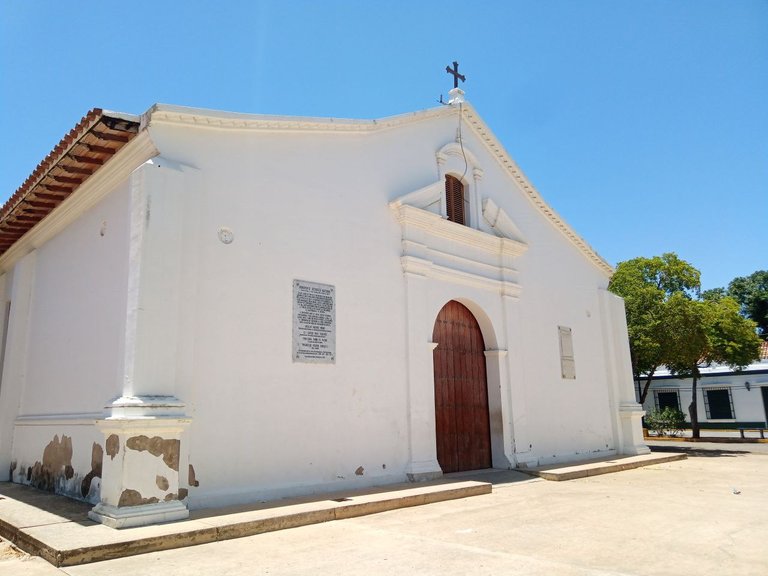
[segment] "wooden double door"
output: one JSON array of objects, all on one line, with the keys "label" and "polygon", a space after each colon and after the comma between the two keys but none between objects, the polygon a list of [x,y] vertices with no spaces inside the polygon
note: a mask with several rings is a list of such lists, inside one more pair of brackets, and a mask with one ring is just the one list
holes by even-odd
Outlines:
[{"label": "wooden double door", "polygon": [[492,464],[490,434],[490,425],[484,342],[478,323],[473,314],[460,302],[450,301],[441,310],[434,325],[433,340],[437,345],[434,350],[434,371],[437,459],[444,473],[489,468]]}]

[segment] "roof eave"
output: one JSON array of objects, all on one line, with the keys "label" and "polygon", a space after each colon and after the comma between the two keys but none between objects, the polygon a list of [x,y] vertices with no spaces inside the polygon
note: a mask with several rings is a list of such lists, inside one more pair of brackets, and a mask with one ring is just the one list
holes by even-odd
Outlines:
[{"label": "roof eave", "polygon": [[96,108],[88,112],[81,120],[53,149],[0,209],[0,256],[4,253],[75,191],[116,153],[135,137],[139,130],[140,118],[133,115],[107,111]]}]

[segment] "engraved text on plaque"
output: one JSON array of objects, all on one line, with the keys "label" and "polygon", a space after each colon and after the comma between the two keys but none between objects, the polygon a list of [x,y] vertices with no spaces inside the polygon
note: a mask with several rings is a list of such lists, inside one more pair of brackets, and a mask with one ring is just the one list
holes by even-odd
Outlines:
[{"label": "engraved text on plaque", "polygon": [[335,286],[298,280],[294,280],[293,285],[293,358],[294,362],[319,363],[335,363],[335,337],[336,333],[335,318]]}]

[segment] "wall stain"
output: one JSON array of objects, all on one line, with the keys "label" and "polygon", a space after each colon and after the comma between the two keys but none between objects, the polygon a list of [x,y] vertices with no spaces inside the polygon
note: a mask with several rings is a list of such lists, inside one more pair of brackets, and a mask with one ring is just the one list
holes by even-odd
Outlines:
[{"label": "wall stain", "polygon": [[146,504],[153,504],[159,502],[159,499],[155,497],[143,498],[138,491],[130,489],[125,489],[121,494],[118,504],[118,507],[134,506]]},{"label": "wall stain", "polygon": [[27,468],[27,480],[35,488],[53,492],[57,482],[60,478],[71,479],[74,475],[74,470],[71,464],[73,450],[71,437],[62,434],[61,441],[56,434],[51,442],[44,448],[42,462],[36,460],[35,465]]},{"label": "wall stain", "polygon": [[355,471],[356,476],[360,476],[364,475],[364,470],[363,466],[359,466]]},{"label": "wall stain", "polygon": [[159,489],[163,491],[167,491],[169,487],[169,481],[163,476],[157,475],[156,478],[156,484]]},{"label": "wall stain", "polygon": [[103,456],[104,452],[102,448],[99,444],[94,442],[92,447],[91,470],[83,479],[81,483],[81,497],[86,498],[90,491],[92,480],[96,477],[101,478],[102,474]]},{"label": "wall stain", "polygon": [[186,488],[180,488],[179,491],[178,496],[179,500],[182,500],[188,497],[188,489]]},{"label": "wall stain", "polygon": [[119,437],[115,434],[111,434],[106,440],[105,446],[107,455],[113,460],[115,456],[119,453]]},{"label": "wall stain", "polygon": [[193,465],[190,464],[188,468],[188,482],[189,486],[198,487],[200,482],[196,480],[196,476],[195,471]]},{"label": "wall stain", "polygon": [[178,499],[178,495],[174,493],[169,493],[164,497],[164,501],[166,502],[173,501]]},{"label": "wall stain", "polygon": [[150,438],[144,435],[128,438],[126,443],[126,447],[133,450],[142,451],[146,450],[156,457],[162,456],[166,465],[173,470],[178,472],[179,464],[180,442],[178,439],[171,439],[167,440],[157,436]]}]

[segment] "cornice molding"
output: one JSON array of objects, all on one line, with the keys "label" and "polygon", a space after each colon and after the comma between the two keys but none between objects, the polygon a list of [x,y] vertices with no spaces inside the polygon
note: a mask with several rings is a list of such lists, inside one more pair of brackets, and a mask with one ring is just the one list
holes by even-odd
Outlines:
[{"label": "cornice molding", "polygon": [[465,119],[476,134],[493,154],[501,166],[509,173],[538,211],[542,214],[604,273],[610,277],[613,273],[613,268],[550,207],[543,199],[538,191],[512,159],[505,149],[471,105],[465,103],[462,107]]},{"label": "cornice molding", "polygon": [[105,416],[101,413],[63,413],[59,414],[33,415],[21,415],[16,418],[14,422],[15,426],[19,427],[30,426],[94,426],[97,420]]},{"label": "cornice molding", "polygon": [[0,258],[0,273],[9,270],[20,258],[41,246],[65,228],[86,211],[94,206],[130,175],[137,167],[159,153],[145,130],[140,133],[122,149],[103,167],[81,185],[53,211],[17,241]]},{"label": "cornice molding", "polygon": [[442,179],[437,181],[410,193],[404,195],[390,202],[391,208],[397,208],[403,205],[407,205],[419,208],[425,208],[430,205],[440,201],[446,185]]},{"label": "cornice molding", "polygon": [[479,163],[474,153],[466,147],[455,141],[452,141],[442,147],[436,154],[439,162],[445,162],[451,156],[463,159],[465,156],[469,165],[476,169]]},{"label": "cornice molding", "polygon": [[372,132],[399,126],[417,121],[421,121],[455,114],[455,110],[445,107],[435,108],[373,120],[305,117],[276,116],[245,114],[173,106],[158,104],[146,112],[142,119],[142,128],[156,124],[176,124],[218,129],[301,132],[303,131],[340,132]]},{"label": "cornice molding", "polygon": [[471,246],[487,253],[515,257],[521,256],[527,251],[528,246],[522,242],[489,234],[445,219],[441,216],[422,209],[407,205],[393,203],[389,204],[395,212],[398,222],[404,227],[413,227],[424,230],[433,236]]}]

